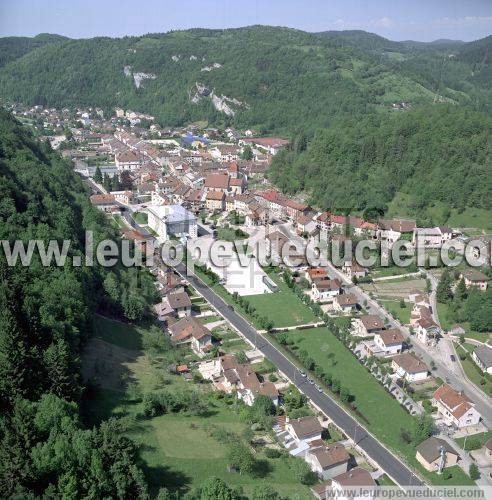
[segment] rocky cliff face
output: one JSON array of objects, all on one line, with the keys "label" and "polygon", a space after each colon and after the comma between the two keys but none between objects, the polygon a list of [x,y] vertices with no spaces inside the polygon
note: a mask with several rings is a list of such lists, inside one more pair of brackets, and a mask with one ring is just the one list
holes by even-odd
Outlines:
[{"label": "rocky cliff face", "polygon": [[189,92],[189,98],[192,103],[196,104],[204,98],[210,98],[215,108],[228,116],[235,116],[237,109],[233,108],[244,108],[249,109],[249,105],[234,98],[223,95],[219,95],[215,93],[215,89],[211,89],[202,83],[196,82]]}]

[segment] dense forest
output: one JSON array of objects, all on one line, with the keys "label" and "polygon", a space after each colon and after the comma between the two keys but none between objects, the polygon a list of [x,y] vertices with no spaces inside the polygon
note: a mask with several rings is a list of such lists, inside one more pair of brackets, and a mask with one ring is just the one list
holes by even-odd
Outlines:
[{"label": "dense forest", "polygon": [[[469,44],[446,43],[430,44],[391,41],[365,32],[308,33],[294,29],[254,26],[245,28],[221,30],[197,29],[117,39],[99,38],[80,40],[63,39],[27,50],[25,39],[19,39],[20,50],[10,38],[3,57],[10,62],[0,69],[0,96],[17,101],[58,107],[69,106],[99,106],[109,111],[116,106],[152,113],[164,125],[177,125],[202,119],[217,125],[232,123],[239,127],[255,127],[258,131],[289,134],[301,128],[308,132],[330,125],[335,117],[359,115],[377,111],[389,112],[392,103],[403,101],[416,105],[443,101],[457,103],[481,110],[491,110],[491,98],[489,85],[491,37]],[[218,96],[224,95],[242,103],[226,101],[235,112],[234,118],[216,110],[209,95],[203,95],[193,102],[197,81]],[[137,87],[132,76],[141,72],[154,75],[154,79],[144,79]]]},{"label": "dense forest", "polygon": [[[110,420],[97,428],[85,429],[79,416],[79,402],[83,392],[79,369],[81,347],[91,332],[93,313],[100,308],[134,320],[146,314],[150,298],[150,280],[143,271],[114,268],[110,274],[102,267],[71,267],[71,258],[84,252],[85,230],[93,230],[96,244],[103,239],[116,237],[104,216],[90,205],[86,189],[69,165],[46,145],[34,142],[28,133],[4,111],[0,111],[0,239],[12,242],[16,240],[71,240],[71,248],[67,262],[64,267],[44,267],[35,251],[31,266],[8,266],[3,249],[0,258],[0,490],[2,497],[30,498],[34,495],[54,498],[105,497],[135,498],[146,497],[147,487],[136,461],[136,446],[120,433],[118,422]],[[104,293],[105,286],[113,291],[112,298]],[[112,276],[112,287],[108,287],[108,276]]]},{"label": "dense forest", "polygon": [[375,208],[383,212],[396,196],[408,200],[407,210],[417,217],[425,217],[426,209],[440,202],[450,209],[462,211],[467,207],[474,207],[488,210],[492,208],[492,183],[490,173],[492,161],[492,117],[460,107],[442,104],[437,106],[412,110],[389,117],[374,114],[357,120],[349,118],[336,121],[331,127],[318,131],[309,142],[304,135],[298,136],[289,150],[285,150],[275,157],[270,171],[271,179],[283,190],[291,194],[303,190],[310,192],[312,201],[321,208],[352,212]]}]

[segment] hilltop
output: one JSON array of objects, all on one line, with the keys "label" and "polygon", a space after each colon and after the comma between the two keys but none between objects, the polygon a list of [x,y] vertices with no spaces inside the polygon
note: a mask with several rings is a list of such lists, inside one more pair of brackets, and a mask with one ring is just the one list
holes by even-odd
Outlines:
[{"label": "hilltop", "polygon": [[[309,33],[294,29],[262,26],[220,30],[198,29],[115,39],[104,37],[82,40],[60,38],[7,39],[10,49],[0,73],[0,96],[25,103],[60,107],[69,106],[97,106],[109,110],[117,106],[150,113],[162,124],[175,125],[206,119],[210,124],[255,128],[261,131],[274,131],[290,134],[301,127],[311,131],[329,125],[333,117],[389,111],[393,102],[407,101],[414,106],[442,101],[465,105],[475,109],[490,110],[490,90],[486,83],[490,68],[490,57],[476,59],[485,46],[490,54],[491,40],[485,39],[467,44],[393,42],[373,34],[357,31]],[[0,39],[0,46],[7,43],[5,39]]]}]

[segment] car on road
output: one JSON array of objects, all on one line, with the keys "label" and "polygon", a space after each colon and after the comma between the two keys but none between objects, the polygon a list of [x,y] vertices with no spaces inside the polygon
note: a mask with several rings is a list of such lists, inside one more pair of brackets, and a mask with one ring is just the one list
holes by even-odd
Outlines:
[{"label": "car on road", "polygon": [[456,361],[456,358],[454,354],[451,354],[450,357],[451,361],[454,362]]}]

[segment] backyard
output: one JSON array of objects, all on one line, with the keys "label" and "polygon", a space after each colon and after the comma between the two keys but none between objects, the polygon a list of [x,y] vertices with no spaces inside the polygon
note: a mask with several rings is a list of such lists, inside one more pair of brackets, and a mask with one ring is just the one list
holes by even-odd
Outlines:
[{"label": "backyard", "polygon": [[265,316],[273,322],[275,328],[280,328],[305,324],[316,321],[316,317],[309,307],[302,303],[292,290],[291,291],[281,278],[277,275],[273,273],[268,273],[269,278],[273,280],[278,286],[278,291],[274,293],[247,296],[247,300],[249,304],[255,307],[259,314]]},{"label": "backyard", "polygon": [[461,484],[474,484],[470,479],[459,467],[453,468],[450,479],[446,479],[433,473],[429,473],[423,470],[415,459],[415,446],[404,442],[401,437],[402,429],[408,430],[413,428],[415,420],[400,405],[367,371],[338,339],[325,327],[300,330],[293,330],[285,333],[290,345],[287,351],[295,356],[298,351],[304,349],[313,360],[335,379],[340,380],[340,386],[348,389],[349,393],[354,397],[361,422],[383,442],[402,454],[406,460],[434,483],[450,485]]},{"label": "backyard", "polygon": [[406,303],[403,309],[399,300],[380,300],[381,305],[391,314],[392,314],[394,318],[398,320],[403,324],[409,324],[410,320],[410,316],[412,304]]},{"label": "backyard", "polygon": [[[126,432],[139,446],[143,470],[154,494],[163,486],[174,490],[185,491],[200,485],[212,475],[222,478],[231,486],[242,487],[245,493],[249,493],[254,485],[268,484],[281,494],[294,499],[302,499],[309,497],[309,490],[296,479],[284,458],[267,459],[261,449],[254,456],[260,462],[263,473],[259,477],[243,474],[228,472],[227,445],[214,438],[214,430],[219,429],[230,431],[240,435],[248,428],[238,410],[241,406],[236,404],[233,398],[211,394],[208,384],[193,385],[180,376],[171,374],[163,357],[154,353],[144,351],[145,335],[149,333],[145,328],[137,328],[98,316],[95,321],[96,337],[90,341],[83,358],[85,373],[94,380],[94,367],[99,375],[98,386],[90,390],[83,403],[83,417],[89,425],[96,425],[101,421],[112,416],[121,417]],[[143,406],[141,395],[162,389],[174,391],[187,390],[193,388],[207,394],[207,413],[197,416],[183,412],[142,419],[139,415]],[[178,355],[186,362],[187,351],[177,350]]]}]

